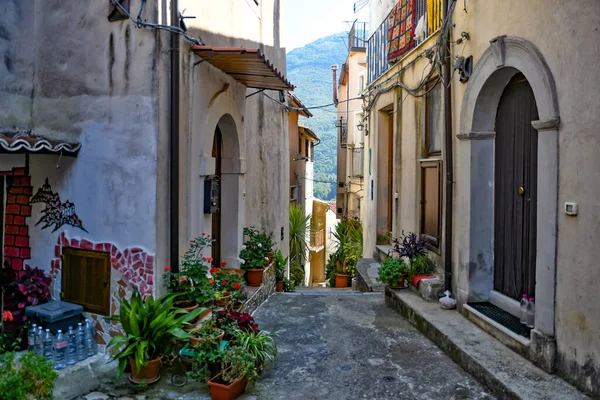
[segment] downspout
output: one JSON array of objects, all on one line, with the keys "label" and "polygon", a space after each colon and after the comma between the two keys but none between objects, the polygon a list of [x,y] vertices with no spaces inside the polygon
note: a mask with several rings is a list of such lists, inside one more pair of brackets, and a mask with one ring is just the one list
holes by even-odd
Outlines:
[{"label": "downspout", "polygon": [[[444,52],[443,76],[444,90],[444,142],[445,182],[446,189],[445,198],[444,261],[445,277],[444,275],[445,290],[452,291],[452,249],[453,217],[453,149],[451,93],[450,81],[451,77],[450,60],[450,55],[449,50]],[[448,0],[443,0],[444,22],[449,16],[449,11],[450,1]],[[447,34],[449,39],[450,33],[451,21],[446,21],[448,28]],[[457,0],[451,0],[453,2]]]},{"label": "downspout", "polygon": [[[170,77],[170,101],[169,105],[170,117],[170,152],[169,156],[170,170],[170,225],[169,230],[170,254],[169,258],[171,267],[174,273],[179,271],[179,256],[178,252],[179,238],[179,164],[179,103],[180,57],[179,34],[172,32],[170,39],[171,50],[170,55],[171,72]],[[179,17],[178,8],[178,0],[171,0],[171,25],[178,26]]]},{"label": "downspout", "polygon": [[333,101],[337,108],[338,103],[337,86],[337,69],[338,69],[337,65],[333,65],[332,64],[331,69],[333,72]]}]

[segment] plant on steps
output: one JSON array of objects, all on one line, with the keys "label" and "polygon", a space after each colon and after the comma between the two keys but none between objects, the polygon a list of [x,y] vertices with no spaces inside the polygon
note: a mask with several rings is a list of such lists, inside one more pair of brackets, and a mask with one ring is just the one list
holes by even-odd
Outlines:
[{"label": "plant on steps", "polygon": [[266,331],[255,332],[253,331],[246,331],[236,330],[232,343],[245,349],[255,358],[258,369],[262,369],[268,362],[274,362],[277,357],[277,347],[273,335]]},{"label": "plant on steps", "polygon": [[405,257],[409,259],[412,259],[419,256],[425,255],[425,244],[424,240],[418,237],[416,233],[410,231],[408,235],[406,235],[403,230],[400,238],[394,238],[392,242],[393,242],[394,250],[400,257]]},{"label": "plant on steps", "polygon": [[410,260],[410,265],[408,269],[408,275],[410,279],[412,279],[417,276],[430,275],[433,273],[434,267],[434,262],[425,255],[421,255]]},{"label": "plant on steps", "polygon": [[383,261],[378,271],[378,280],[388,284],[394,288],[404,287],[408,271],[408,267],[405,262],[401,259],[389,258]]},{"label": "plant on steps", "polygon": [[338,246],[337,250],[331,254],[326,266],[326,275],[331,287],[344,287],[348,286],[348,282],[356,273],[356,265],[358,260],[362,255],[362,226],[357,221],[343,221],[338,224],[334,233],[334,237],[337,242]]},{"label": "plant on steps", "polygon": [[[144,301],[138,293],[134,292],[130,301],[122,299],[120,303],[120,313],[111,317],[112,321],[120,322],[125,335],[113,337],[108,346],[113,357],[119,361],[117,380],[121,377],[129,360],[132,368],[132,379],[137,381],[144,380],[148,383],[157,379],[160,366],[160,358],[169,351],[172,339],[188,339],[192,336],[181,329],[183,324],[195,319],[203,311],[198,308],[190,312],[180,309],[172,309],[173,302],[179,294],[168,294],[156,299],[149,295]],[[153,371],[147,371],[148,367],[152,367]]]},{"label": "plant on steps", "polygon": [[290,268],[290,279],[294,284],[294,286],[303,286],[305,277],[305,272],[303,267],[299,264],[295,262],[292,262]]},{"label": "plant on steps", "polygon": [[286,278],[284,280],[284,292],[294,292],[295,290],[295,285],[293,281]]},{"label": "plant on steps", "polygon": [[283,289],[283,283],[285,271],[285,267],[287,266],[288,257],[283,257],[281,250],[277,250],[274,257],[274,263],[276,279],[277,291],[282,293]]},{"label": "plant on steps", "polygon": [[290,204],[289,219],[289,237],[290,261],[300,265],[306,260],[309,244],[310,223],[311,215],[305,215],[301,207],[294,204]]},{"label": "plant on steps", "polygon": [[246,277],[250,286],[260,286],[262,283],[263,269],[268,266],[273,252],[273,241],[272,234],[267,235],[266,232],[261,232],[251,227],[247,227],[243,229],[245,240],[244,245],[239,256],[242,261],[242,267],[246,272]]}]

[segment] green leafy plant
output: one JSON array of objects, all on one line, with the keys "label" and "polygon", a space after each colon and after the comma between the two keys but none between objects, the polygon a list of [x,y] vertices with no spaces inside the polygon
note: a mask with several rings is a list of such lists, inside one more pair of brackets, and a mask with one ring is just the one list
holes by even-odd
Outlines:
[{"label": "green leafy plant", "polygon": [[256,361],[256,364],[259,368],[266,365],[269,362],[274,362],[277,357],[277,346],[273,337],[275,336],[266,331],[255,332],[253,331],[245,331],[237,330],[235,333],[234,338],[232,343],[243,348],[251,354]]},{"label": "green leafy plant", "polygon": [[284,292],[294,292],[295,290],[295,285],[293,280],[290,280],[286,278],[284,278]]},{"label": "green leafy plant", "polygon": [[304,285],[304,281],[305,273],[304,268],[299,264],[295,262],[290,264],[290,278],[293,282],[295,286],[302,286]]},{"label": "green leafy plant", "polygon": [[268,235],[264,232],[261,232],[254,228],[250,227],[246,227],[243,231],[246,239],[240,255],[243,269],[260,269],[266,267],[273,250],[273,241],[272,234]]},{"label": "green leafy plant", "polygon": [[17,361],[15,353],[10,352],[0,356],[0,393],[3,400],[11,400],[34,399],[46,400],[53,399],[53,390],[58,374],[54,369],[51,362],[44,357],[30,352],[25,353],[21,359]]},{"label": "green leafy plant", "polygon": [[204,341],[197,344],[194,348],[194,367],[192,371],[188,372],[188,376],[203,382],[207,381],[216,375],[220,372],[220,365],[225,353],[220,347],[221,343],[217,341]]},{"label": "green leafy plant", "polygon": [[168,294],[156,299],[149,295],[144,301],[136,291],[130,301],[122,299],[120,303],[120,313],[112,317],[111,320],[120,322],[125,334],[113,337],[108,345],[114,358],[120,362],[117,373],[118,380],[123,373],[130,357],[135,360],[136,371],[149,362],[167,353],[173,339],[188,339],[192,336],[181,329],[184,324],[196,318],[203,310],[198,308],[190,312],[180,309],[172,309],[173,303],[178,294]]},{"label": "green leafy plant", "polygon": [[412,258],[410,261],[410,265],[408,268],[408,274],[411,279],[417,276],[426,275],[431,275],[433,271],[434,267],[433,261],[424,255],[423,255]]},{"label": "green leafy plant", "polygon": [[201,324],[196,328],[190,330],[187,332],[197,338],[207,339],[214,338],[218,336],[224,332],[223,330],[217,327],[214,319],[209,319]]},{"label": "green leafy plant", "polygon": [[247,376],[248,382],[252,383],[256,381],[257,377],[257,373],[255,367],[255,358],[248,350],[240,346],[231,346],[226,349],[221,362],[221,369],[222,373],[221,377],[222,381],[229,384],[242,377]]},{"label": "green leafy plant", "polygon": [[311,216],[309,215],[305,216],[301,207],[295,204],[290,204],[289,217],[289,237],[290,261],[300,264],[305,261],[308,250],[309,242],[310,222]]},{"label": "green leafy plant", "polygon": [[408,267],[405,262],[401,259],[389,258],[383,261],[378,271],[378,280],[382,282],[387,283],[393,287],[399,287],[404,286],[404,279],[406,278],[408,271]]},{"label": "green leafy plant", "polygon": [[287,264],[288,258],[289,257],[284,258],[282,253],[281,250],[277,250],[274,257],[274,263],[276,278],[277,281],[282,281],[284,278],[285,268]]}]

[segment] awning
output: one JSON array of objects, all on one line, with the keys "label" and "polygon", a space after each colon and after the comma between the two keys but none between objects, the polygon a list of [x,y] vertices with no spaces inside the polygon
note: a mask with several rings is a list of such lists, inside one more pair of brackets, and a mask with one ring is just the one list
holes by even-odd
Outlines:
[{"label": "awning", "polygon": [[299,132],[308,136],[312,141],[316,141],[320,142],[320,138],[309,128],[304,126],[298,126]]},{"label": "awning", "polygon": [[71,156],[75,157],[81,147],[81,143],[72,143],[63,141],[44,138],[26,133],[0,133],[0,153],[19,154],[61,154],[65,156]]},{"label": "awning", "polygon": [[264,56],[259,49],[235,48],[215,48],[208,46],[193,46],[192,50],[205,61],[218,68],[244,85],[250,88],[276,90],[292,90],[296,87],[284,78],[282,73],[276,69],[272,63]]}]

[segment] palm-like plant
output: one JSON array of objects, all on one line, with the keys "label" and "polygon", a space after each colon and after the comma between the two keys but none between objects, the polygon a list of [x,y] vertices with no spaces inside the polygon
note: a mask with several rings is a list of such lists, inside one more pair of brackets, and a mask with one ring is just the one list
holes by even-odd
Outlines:
[{"label": "palm-like plant", "polygon": [[120,313],[110,319],[121,323],[125,336],[114,336],[107,346],[114,349],[113,357],[120,361],[117,373],[117,379],[121,377],[126,367],[128,359],[132,358],[135,362],[135,366],[138,371],[152,360],[157,358],[166,353],[172,339],[187,339],[192,336],[181,329],[182,325],[194,319],[203,311],[199,308],[188,313],[185,309],[172,309],[173,301],[179,294],[175,293],[163,296],[155,300],[151,295],[143,301],[138,293],[134,292],[130,301],[122,299],[120,305]]},{"label": "palm-like plant", "polygon": [[266,331],[260,331],[260,332],[236,330],[234,341],[235,344],[243,348],[254,357],[257,366],[260,368],[268,362],[272,362],[276,360],[277,356],[277,346],[273,335]]},{"label": "palm-like plant", "polygon": [[311,216],[309,215],[305,216],[301,207],[294,204],[290,204],[289,221],[289,236],[290,260],[300,263],[305,260],[309,244],[307,235],[310,231],[310,222]]}]

